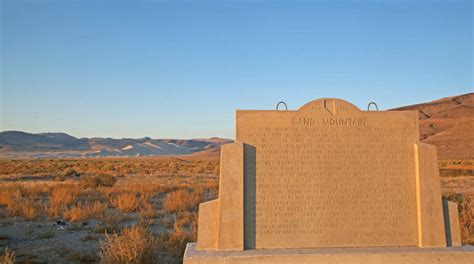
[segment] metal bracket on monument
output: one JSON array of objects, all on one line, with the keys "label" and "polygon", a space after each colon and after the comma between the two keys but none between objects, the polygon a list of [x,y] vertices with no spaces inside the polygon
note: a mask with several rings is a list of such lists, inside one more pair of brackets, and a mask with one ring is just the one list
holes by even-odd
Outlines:
[{"label": "metal bracket on monument", "polygon": [[281,102],[278,102],[276,106],[276,110],[280,110],[279,109],[280,104],[283,104],[285,106],[285,110],[288,110],[287,104],[283,101],[279,101]]},{"label": "metal bracket on monument", "polygon": [[379,111],[378,105],[374,102],[370,102],[367,107],[367,111],[370,111],[370,106],[373,105],[375,106],[377,112],[378,111]]}]

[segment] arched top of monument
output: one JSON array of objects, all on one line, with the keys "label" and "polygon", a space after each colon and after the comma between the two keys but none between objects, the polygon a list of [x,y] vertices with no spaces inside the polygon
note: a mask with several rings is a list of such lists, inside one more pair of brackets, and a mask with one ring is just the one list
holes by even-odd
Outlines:
[{"label": "arched top of monument", "polygon": [[322,99],[317,99],[305,104],[298,109],[298,111],[328,111],[333,115],[337,112],[341,111],[348,112],[360,112],[361,110],[353,104],[341,99],[333,98],[320,98]]}]

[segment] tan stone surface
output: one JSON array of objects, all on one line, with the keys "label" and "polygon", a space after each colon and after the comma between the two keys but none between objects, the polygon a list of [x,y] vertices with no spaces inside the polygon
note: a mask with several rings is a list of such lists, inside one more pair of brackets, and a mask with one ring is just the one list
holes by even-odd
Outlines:
[{"label": "tan stone surface", "polygon": [[456,203],[452,202],[448,202],[449,218],[450,229],[451,239],[451,246],[461,246],[462,244],[460,226],[459,217],[458,206]]},{"label": "tan stone surface", "polygon": [[221,146],[221,163],[220,172],[219,195],[220,204],[219,215],[218,249],[223,250],[244,250],[244,147],[242,143],[238,142]]},{"label": "tan stone surface", "polygon": [[219,199],[206,202],[199,205],[198,231],[197,242],[197,248],[200,250],[209,250],[217,248],[218,228],[219,214]]},{"label": "tan stone surface", "polygon": [[[244,248],[244,144],[236,142],[235,143],[223,145],[221,149],[221,160],[219,190],[219,199],[200,204],[199,211],[199,218],[198,239],[197,246],[199,250],[243,250]],[[249,160],[247,164],[253,164]],[[245,149],[252,149],[246,146]]]},{"label": "tan stone surface", "polygon": [[459,232],[459,222],[457,214],[443,214],[436,148],[419,142],[417,113],[410,111],[361,111],[350,103],[337,99],[321,99],[310,102],[296,111],[276,111],[238,110],[236,114],[236,143],[222,146],[219,199],[202,205],[199,214],[198,249],[241,251],[245,249],[267,249],[365,247],[445,247],[447,242],[446,226],[452,216]]},{"label": "tan stone surface", "polygon": [[394,246],[418,246],[418,222],[416,188],[416,175],[413,143],[418,143],[418,113],[411,111],[383,112],[361,111],[350,103],[337,99],[320,99],[307,104],[296,111],[270,111],[238,110],[236,114],[236,140],[254,146],[256,154],[255,177],[246,178],[245,189],[245,248],[285,248],[330,247]]},{"label": "tan stone surface", "polygon": [[474,257],[474,247],[431,248],[402,247],[376,248],[334,248],[294,249],[265,249],[247,250],[238,252],[220,251],[196,251],[194,243],[189,243],[186,249],[183,262],[185,264],[232,264],[236,263],[243,264],[312,264],[316,263],[321,264],[422,264],[472,264]]},{"label": "tan stone surface", "polygon": [[415,153],[416,185],[417,191],[418,225],[419,239],[418,246],[423,247],[446,247],[446,241],[441,190],[440,184],[439,171],[437,161],[437,154],[435,146],[422,143],[414,143]]}]

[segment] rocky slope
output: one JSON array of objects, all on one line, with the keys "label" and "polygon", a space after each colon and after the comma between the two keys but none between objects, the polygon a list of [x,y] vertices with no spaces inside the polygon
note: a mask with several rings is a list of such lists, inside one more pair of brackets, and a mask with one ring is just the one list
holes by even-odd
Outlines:
[{"label": "rocky slope", "polygon": [[415,110],[419,112],[420,136],[421,141],[430,144],[437,146],[438,152],[438,157],[440,160],[455,159],[474,159],[474,93],[471,93],[462,95],[444,98],[430,102],[402,107],[391,110]]}]

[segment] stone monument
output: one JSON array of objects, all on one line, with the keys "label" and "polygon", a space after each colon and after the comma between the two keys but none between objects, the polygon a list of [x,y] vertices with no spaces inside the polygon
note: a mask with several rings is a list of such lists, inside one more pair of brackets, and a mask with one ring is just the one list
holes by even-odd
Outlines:
[{"label": "stone monument", "polygon": [[219,198],[199,205],[198,242],[188,244],[184,258],[186,264],[205,263],[420,263],[474,263],[474,250],[470,247],[461,247],[458,211],[456,203],[442,201],[440,187],[436,147],[419,142],[418,113],[414,111],[362,111],[348,102],[338,99],[319,99],[306,104],[296,111],[236,110],[236,142],[222,146]]}]

